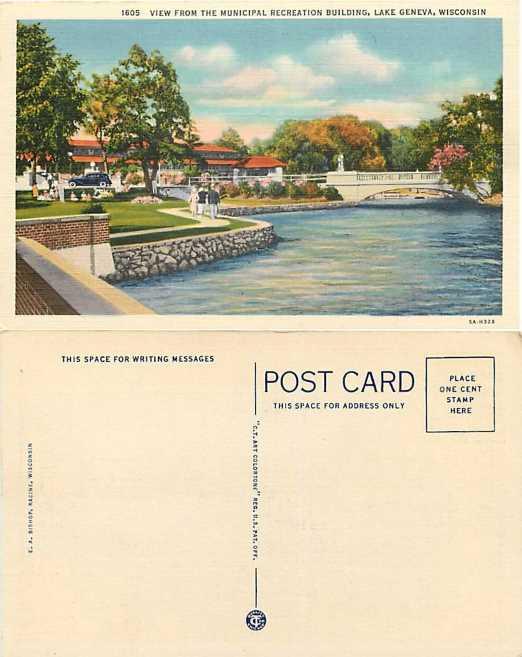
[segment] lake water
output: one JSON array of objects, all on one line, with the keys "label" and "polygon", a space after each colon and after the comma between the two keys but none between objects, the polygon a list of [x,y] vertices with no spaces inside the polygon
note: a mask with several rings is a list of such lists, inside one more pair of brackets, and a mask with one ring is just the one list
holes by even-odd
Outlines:
[{"label": "lake water", "polygon": [[372,201],[352,208],[272,214],[260,216],[273,224],[281,242],[265,251],[207,265],[186,272],[121,283],[119,287],[157,312],[163,314],[216,314],[463,315],[494,315],[502,313],[502,215],[500,209],[446,199],[426,200],[405,199],[394,201]]}]

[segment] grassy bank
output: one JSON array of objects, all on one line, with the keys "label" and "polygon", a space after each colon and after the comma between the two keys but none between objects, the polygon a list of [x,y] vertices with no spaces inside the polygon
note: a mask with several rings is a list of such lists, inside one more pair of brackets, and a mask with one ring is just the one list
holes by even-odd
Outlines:
[{"label": "grassy bank", "polygon": [[[196,224],[192,219],[175,215],[165,214],[158,210],[177,208],[187,208],[186,202],[179,200],[169,200],[157,205],[146,205],[134,204],[127,200],[108,199],[101,201],[105,211],[110,214],[110,233],[118,233],[128,231],[173,227]],[[31,197],[17,197],[16,219],[43,218],[81,214],[83,210],[89,206],[88,202],[33,201]]]},{"label": "grassy bank", "polygon": [[[140,235],[125,236],[124,234],[120,236],[116,235],[110,238],[110,242],[112,246],[122,246],[164,241],[173,238],[190,237],[215,233],[222,233],[254,225],[249,221],[230,219],[227,227],[210,227],[203,228],[199,227],[189,228],[181,230],[169,231],[158,233],[147,233]],[[189,223],[198,223],[191,221]]]}]

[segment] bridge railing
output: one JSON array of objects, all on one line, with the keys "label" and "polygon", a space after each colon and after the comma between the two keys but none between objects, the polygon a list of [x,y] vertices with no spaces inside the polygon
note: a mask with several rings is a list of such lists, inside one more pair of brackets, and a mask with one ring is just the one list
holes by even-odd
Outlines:
[{"label": "bridge railing", "polygon": [[276,176],[271,174],[258,176],[250,175],[216,174],[209,173],[189,178],[188,185],[194,185],[213,183],[226,183],[233,182],[238,184],[244,180],[251,185],[257,182],[265,185],[273,181],[282,182],[298,183],[315,182],[321,185],[326,183],[330,175],[336,176],[341,175],[347,179],[351,178],[354,182],[369,184],[378,182],[419,183],[441,183],[443,179],[442,173],[438,171],[388,172],[338,172],[334,171],[326,173],[304,174],[285,174],[281,176]]},{"label": "bridge railing", "polygon": [[193,184],[222,183],[232,182],[237,183],[245,181],[252,185],[256,182],[264,184],[268,184],[273,181],[278,182],[289,182],[296,183],[300,182],[304,183],[308,182],[325,183],[327,178],[327,173],[317,174],[285,174],[281,176],[274,174],[258,175],[209,174],[189,178],[189,185]]},{"label": "bridge railing", "polygon": [[378,182],[441,182],[442,178],[442,174],[438,171],[434,172],[430,171],[426,172],[425,171],[421,172],[417,171],[413,172],[357,172],[357,181],[365,183]]}]

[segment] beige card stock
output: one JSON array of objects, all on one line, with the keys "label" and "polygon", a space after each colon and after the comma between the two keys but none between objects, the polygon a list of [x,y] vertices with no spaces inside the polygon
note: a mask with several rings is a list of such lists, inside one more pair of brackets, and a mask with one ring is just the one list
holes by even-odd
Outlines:
[{"label": "beige card stock", "polygon": [[1,371],[4,502],[4,657],[139,656],[319,655],[463,657],[516,657],[521,652],[521,558],[520,337],[514,334],[235,334],[26,334],[3,334]]}]

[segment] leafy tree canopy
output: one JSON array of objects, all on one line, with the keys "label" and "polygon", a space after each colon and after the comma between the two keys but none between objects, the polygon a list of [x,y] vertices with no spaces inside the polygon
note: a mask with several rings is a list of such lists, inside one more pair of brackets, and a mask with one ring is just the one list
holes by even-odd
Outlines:
[{"label": "leafy tree canopy", "polygon": [[121,61],[107,76],[112,89],[111,104],[115,107],[109,130],[111,151],[120,151],[127,152],[131,158],[139,162],[143,170],[147,191],[152,192],[152,181],[156,176],[160,161],[181,161],[189,152],[191,147],[197,140],[191,119],[189,107],[182,95],[174,66],[155,50],[148,54],[138,45],[132,45],[127,58]]},{"label": "leafy tree canopy", "polygon": [[54,45],[54,41],[39,23],[28,25],[17,23],[17,127],[16,138],[17,164],[19,169],[23,168],[28,158],[31,162],[35,173],[37,164],[47,167],[53,162],[56,168],[60,163],[68,161],[69,139],[77,130],[83,119],[83,111],[84,93],[80,87],[79,63],[70,54],[61,54]]},{"label": "leafy tree canopy", "polygon": [[286,121],[277,129],[267,150],[279,158],[287,162],[289,172],[321,172],[336,167],[338,154],[344,154],[345,169],[380,170],[385,169],[385,160],[381,152],[375,130],[361,123],[356,116],[344,115],[321,119],[315,119],[307,121]]},{"label": "leafy tree canopy", "polygon": [[93,74],[92,78],[88,85],[88,89],[84,108],[85,114],[84,128],[95,137],[103,153],[104,167],[106,172],[108,171],[107,160],[107,143],[111,129],[115,122],[117,115],[117,107],[115,99],[117,92],[115,82],[110,76]]},{"label": "leafy tree canopy", "polygon": [[230,148],[238,152],[242,155],[248,154],[248,148],[240,135],[236,129],[229,127],[223,131],[221,135],[215,142],[218,145]]},{"label": "leafy tree canopy", "polygon": [[502,79],[499,79],[491,93],[470,94],[465,96],[460,103],[446,102],[442,104],[443,113],[439,130],[439,146],[456,145],[462,146],[470,156],[464,161],[458,161],[458,167],[449,167],[445,172],[449,180],[458,186],[472,186],[472,181],[487,179],[491,182],[494,193],[502,190],[503,100]]}]

